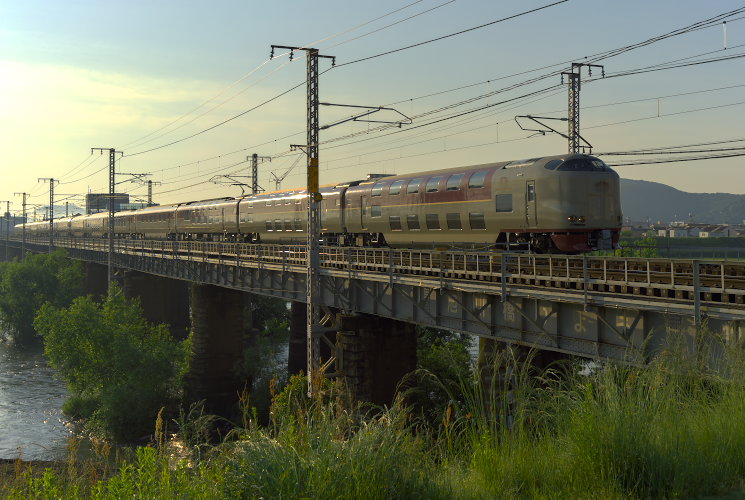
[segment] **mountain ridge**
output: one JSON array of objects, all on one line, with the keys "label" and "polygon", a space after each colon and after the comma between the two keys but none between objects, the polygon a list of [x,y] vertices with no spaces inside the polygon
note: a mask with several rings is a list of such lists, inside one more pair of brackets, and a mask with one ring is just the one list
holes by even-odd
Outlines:
[{"label": "mountain ridge", "polygon": [[648,218],[650,222],[668,223],[674,221],[714,224],[742,224],[745,217],[745,195],[725,193],[691,193],[682,191],[665,184],[649,181],[626,179],[621,178],[621,200],[624,219],[633,222],[646,222]]}]

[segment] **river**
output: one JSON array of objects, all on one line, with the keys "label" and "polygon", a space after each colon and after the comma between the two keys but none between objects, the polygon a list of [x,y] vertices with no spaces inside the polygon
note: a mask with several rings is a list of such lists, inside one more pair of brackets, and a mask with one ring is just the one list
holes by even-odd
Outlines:
[{"label": "river", "polygon": [[25,460],[64,460],[67,455],[67,441],[73,435],[61,410],[61,406],[68,394],[64,383],[54,377],[54,372],[47,364],[40,348],[20,348],[0,342],[0,458],[21,458]]}]

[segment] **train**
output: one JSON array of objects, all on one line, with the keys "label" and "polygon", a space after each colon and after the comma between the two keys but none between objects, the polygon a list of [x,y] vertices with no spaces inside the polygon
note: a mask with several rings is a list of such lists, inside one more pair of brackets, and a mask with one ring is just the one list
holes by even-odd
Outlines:
[{"label": "train", "polygon": [[[463,248],[526,248],[543,253],[576,253],[617,248],[622,221],[619,175],[599,158],[583,154],[567,154],[418,172],[402,175],[370,174],[364,179],[323,186],[320,190],[321,243],[326,245],[385,246],[396,248],[446,247]],[[223,241],[288,244],[301,244],[307,241],[307,189],[288,189],[234,198],[230,197],[153,206],[136,210],[115,212],[113,238]],[[109,238],[108,212],[53,219],[55,237],[88,238]],[[26,233],[35,236],[49,236],[50,222],[26,223]]]}]

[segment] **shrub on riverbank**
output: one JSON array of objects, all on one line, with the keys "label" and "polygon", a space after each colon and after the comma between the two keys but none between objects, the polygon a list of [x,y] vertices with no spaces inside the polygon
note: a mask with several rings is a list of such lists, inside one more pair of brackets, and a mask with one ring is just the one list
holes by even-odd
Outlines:
[{"label": "shrub on riverbank", "polygon": [[67,307],[73,299],[82,293],[83,273],[80,263],[67,258],[64,250],[58,250],[50,254],[29,255],[24,261],[5,262],[0,265],[0,319],[4,329],[16,342],[23,343],[34,340],[37,336],[33,326],[34,317],[42,305],[47,302],[56,307]]},{"label": "shrub on riverbank", "polygon": [[160,407],[178,403],[182,377],[187,365],[188,342],[179,342],[171,337],[165,325],[152,326],[143,319],[138,302],[127,300],[118,288],[113,287],[103,302],[97,303],[90,297],[79,297],[65,310],[46,303],[40,310],[34,322],[35,328],[43,335],[46,354],[51,364],[68,385],[71,395],[63,410],[75,417],[85,419],[88,425],[119,441],[127,441],[151,434]]}]

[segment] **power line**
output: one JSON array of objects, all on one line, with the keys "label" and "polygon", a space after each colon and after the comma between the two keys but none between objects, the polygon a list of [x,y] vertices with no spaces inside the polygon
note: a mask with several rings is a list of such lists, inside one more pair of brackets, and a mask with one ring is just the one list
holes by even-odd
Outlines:
[{"label": "power line", "polygon": [[388,55],[424,45],[456,36],[480,29],[536,12],[570,1],[568,0],[559,0],[559,1],[499,19],[470,28],[446,35],[427,40],[381,53],[340,64],[336,67],[342,67]]}]

